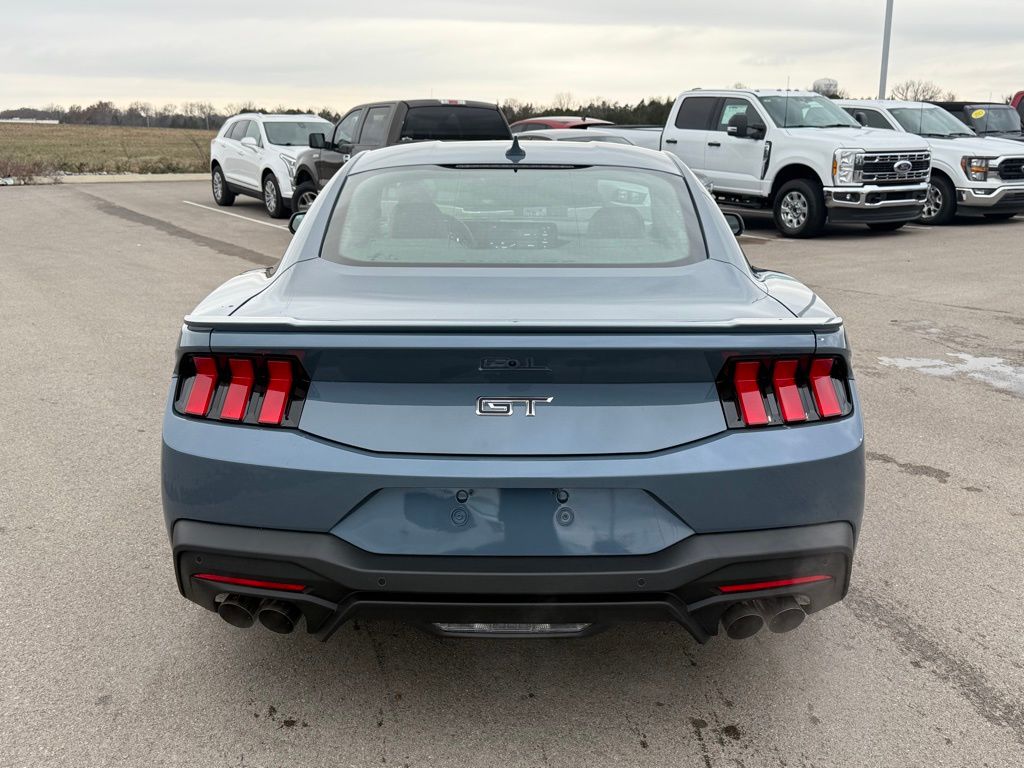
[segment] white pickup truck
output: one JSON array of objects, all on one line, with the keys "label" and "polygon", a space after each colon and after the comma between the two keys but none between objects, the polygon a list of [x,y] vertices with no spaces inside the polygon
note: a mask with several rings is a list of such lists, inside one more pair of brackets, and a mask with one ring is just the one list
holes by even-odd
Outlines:
[{"label": "white pickup truck", "polygon": [[927,194],[932,153],[924,139],[910,134],[864,128],[830,100],[812,92],[776,90],[695,90],[682,93],[676,100],[664,129],[659,133],[644,127],[624,128],[602,125],[602,133],[621,133],[636,144],[670,152],[709,181],[720,204],[771,210],[780,233],[790,237],[810,237],[820,233],[826,222],[863,223],[876,230],[894,230],[920,217]]},{"label": "white pickup truck", "polygon": [[1018,141],[989,136],[981,137],[945,109],[928,103],[887,100],[844,100],[835,102],[865,126],[915,134],[928,141],[933,154],[933,166],[927,199],[921,221],[927,224],[946,224],[958,213],[976,213],[991,219],[1008,219],[1024,211],[1024,144]]}]

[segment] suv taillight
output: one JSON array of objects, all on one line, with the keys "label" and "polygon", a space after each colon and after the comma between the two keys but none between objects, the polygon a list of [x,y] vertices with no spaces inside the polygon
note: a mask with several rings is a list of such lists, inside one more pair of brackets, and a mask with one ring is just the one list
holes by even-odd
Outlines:
[{"label": "suv taillight", "polygon": [[177,413],[198,418],[228,422],[269,426],[293,427],[297,426],[309,383],[299,361],[291,357],[200,354],[184,356],[179,364],[178,385],[173,408]]},{"label": "suv taillight", "polygon": [[836,418],[850,414],[853,408],[845,362],[842,358],[829,356],[809,357],[786,356],[775,358],[743,359],[728,361],[716,382],[729,429],[801,423]]}]

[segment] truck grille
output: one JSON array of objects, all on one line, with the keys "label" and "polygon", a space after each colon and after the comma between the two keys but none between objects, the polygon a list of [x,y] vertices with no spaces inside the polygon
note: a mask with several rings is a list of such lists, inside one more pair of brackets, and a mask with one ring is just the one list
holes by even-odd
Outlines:
[{"label": "truck grille", "polygon": [[[915,152],[911,153],[872,153],[864,155],[861,169],[861,182],[885,185],[912,183],[924,181],[928,179],[930,171],[930,152]],[[903,172],[896,171],[894,167],[900,161],[907,161],[911,163],[910,170]]]},{"label": "truck grille", "polygon": [[1024,158],[1011,158],[1002,161],[998,167],[999,176],[1005,180],[1020,180],[1024,179]]}]

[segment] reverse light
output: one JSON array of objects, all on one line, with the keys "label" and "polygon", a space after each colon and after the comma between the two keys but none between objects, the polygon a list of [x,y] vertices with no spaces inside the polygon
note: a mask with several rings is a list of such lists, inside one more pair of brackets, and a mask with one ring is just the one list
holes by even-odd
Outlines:
[{"label": "reverse light", "polygon": [[174,410],[185,415],[219,421],[270,426],[296,427],[308,386],[308,380],[298,359],[276,356],[186,355],[179,364],[177,392],[174,403]]},{"label": "reverse light", "polygon": [[961,165],[967,178],[973,181],[987,181],[990,168],[990,162],[991,158],[964,156],[961,161]]},{"label": "reverse light", "polygon": [[208,573],[201,573],[191,576],[194,578],[216,583],[239,586],[294,592],[303,592],[307,587],[302,584],[272,581],[239,577],[234,577]]},{"label": "reverse light", "polygon": [[723,593],[734,593],[763,590],[821,582],[831,580],[832,576],[824,574],[813,575],[738,584],[722,585],[717,588]]}]

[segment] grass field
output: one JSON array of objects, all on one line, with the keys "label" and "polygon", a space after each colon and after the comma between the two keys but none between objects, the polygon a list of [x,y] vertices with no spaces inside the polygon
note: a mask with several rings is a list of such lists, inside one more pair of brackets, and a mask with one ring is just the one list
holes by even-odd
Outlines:
[{"label": "grass field", "polygon": [[201,172],[208,168],[210,140],[216,132],[200,130],[80,125],[53,125],[0,123],[0,177],[52,176],[60,172],[69,173],[125,172],[146,173]]}]

